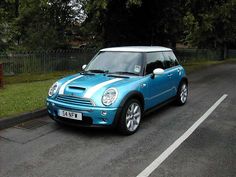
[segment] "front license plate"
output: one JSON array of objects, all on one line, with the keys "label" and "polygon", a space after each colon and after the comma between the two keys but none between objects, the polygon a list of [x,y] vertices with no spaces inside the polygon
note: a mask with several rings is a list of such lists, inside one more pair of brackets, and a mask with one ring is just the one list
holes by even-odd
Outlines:
[{"label": "front license plate", "polygon": [[82,120],[82,113],[67,111],[63,110],[59,110],[58,113],[59,116],[66,118],[77,120]]}]

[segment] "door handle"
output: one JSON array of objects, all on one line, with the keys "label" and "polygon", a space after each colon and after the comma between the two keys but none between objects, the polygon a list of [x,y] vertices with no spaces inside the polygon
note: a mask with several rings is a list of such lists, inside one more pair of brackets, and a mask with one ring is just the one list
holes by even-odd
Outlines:
[{"label": "door handle", "polygon": [[168,74],[168,78],[169,77],[173,76],[173,74]]}]

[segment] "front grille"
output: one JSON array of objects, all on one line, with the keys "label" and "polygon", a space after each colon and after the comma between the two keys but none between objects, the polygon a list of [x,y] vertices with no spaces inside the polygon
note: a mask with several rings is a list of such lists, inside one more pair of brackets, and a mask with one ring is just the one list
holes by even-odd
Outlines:
[{"label": "front grille", "polygon": [[89,99],[79,97],[66,95],[58,95],[56,98],[56,100],[63,103],[76,105],[83,106],[94,106],[93,102]]}]

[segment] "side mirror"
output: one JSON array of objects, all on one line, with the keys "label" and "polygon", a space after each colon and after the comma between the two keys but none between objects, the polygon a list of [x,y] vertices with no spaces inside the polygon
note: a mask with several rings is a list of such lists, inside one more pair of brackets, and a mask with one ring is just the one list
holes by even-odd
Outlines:
[{"label": "side mirror", "polygon": [[154,75],[162,75],[164,72],[164,70],[160,68],[156,68],[158,69],[154,69],[153,72]]},{"label": "side mirror", "polygon": [[83,70],[88,66],[86,64],[82,66],[82,70]]}]

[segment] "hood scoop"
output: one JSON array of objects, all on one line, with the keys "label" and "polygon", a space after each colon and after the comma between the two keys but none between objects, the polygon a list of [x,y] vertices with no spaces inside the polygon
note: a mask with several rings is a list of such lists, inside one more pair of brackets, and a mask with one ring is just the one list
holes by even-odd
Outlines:
[{"label": "hood scoop", "polygon": [[87,89],[82,87],[76,86],[72,86],[74,85],[70,86],[69,85],[69,89],[81,90],[82,91],[86,90]]}]

